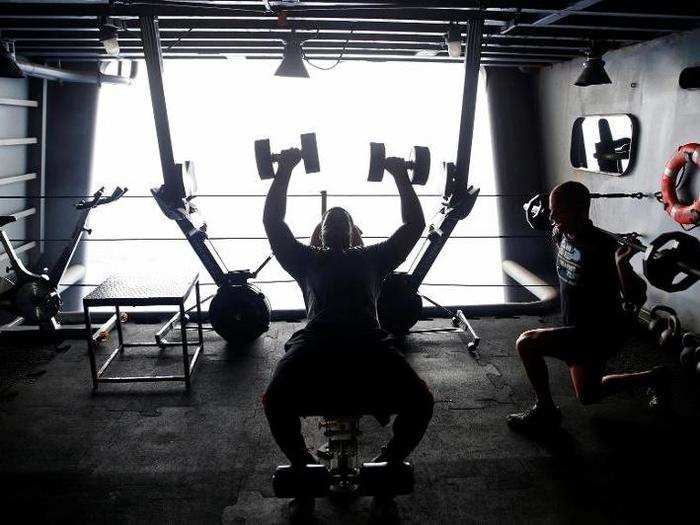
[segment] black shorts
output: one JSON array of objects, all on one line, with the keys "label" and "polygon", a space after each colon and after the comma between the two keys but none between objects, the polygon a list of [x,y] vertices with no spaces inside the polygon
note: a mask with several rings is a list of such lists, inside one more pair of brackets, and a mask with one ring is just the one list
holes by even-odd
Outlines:
[{"label": "black shorts", "polygon": [[369,338],[348,336],[344,337],[319,337],[296,333],[286,346],[287,352],[278,364],[266,394],[281,398],[298,415],[338,415],[393,414],[408,400],[424,394],[429,388],[418,376],[395,345],[394,340],[385,333],[378,337]]},{"label": "black shorts", "polygon": [[617,354],[620,350],[627,336],[626,332],[617,325],[604,325],[598,326],[586,326],[562,327],[571,331],[567,335],[568,345],[566,361],[567,365],[592,363],[602,365]]}]

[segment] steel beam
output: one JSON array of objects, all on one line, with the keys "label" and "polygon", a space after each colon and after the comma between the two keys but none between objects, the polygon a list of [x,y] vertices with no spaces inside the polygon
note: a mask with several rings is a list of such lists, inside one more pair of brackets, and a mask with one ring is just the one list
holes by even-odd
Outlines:
[{"label": "steel beam", "polygon": [[542,17],[531,24],[535,26],[544,26],[553,24],[566,17],[579,11],[581,11],[601,2],[603,0],[579,0],[570,6],[558,12]]},{"label": "steel beam", "polygon": [[162,171],[166,187],[176,187],[178,183],[176,179],[177,173],[174,160],[174,156],[169,124],[169,120],[163,82],[163,66],[157,18],[149,16],[140,17],[140,24],[144,55],[147,68],[152,106],[158,142]]},{"label": "steel beam", "polygon": [[481,56],[483,20],[478,19],[471,19],[467,25],[465,60],[465,72],[458,144],[455,175],[458,187],[466,187],[468,182],[475,110]]},{"label": "steel beam", "polygon": [[451,204],[444,206],[442,219],[422,247],[422,252],[417,262],[411,271],[411,283],[417,289],[422,282],[458,223],[469,215],[479,189],[468,189],[468,182],[479,72],[480,67],[483,23],[482,19],[471,19],[467,25],[466,48],[464,64],[465,74],[456,163],[452,172],[452,167],[448,167],[448,177],[453,177],[454,182],[452,195],[447,196]]}]

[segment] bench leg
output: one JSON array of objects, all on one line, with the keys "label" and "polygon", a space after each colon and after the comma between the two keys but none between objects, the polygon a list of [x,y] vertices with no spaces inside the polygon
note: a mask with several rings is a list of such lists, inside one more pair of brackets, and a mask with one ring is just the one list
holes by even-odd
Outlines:
[{"label": "bench leg", "polygon": [[115,306],[116,322],[116,327],[118,339],[118,343],[121,353],[123,353],[124,349],[123,333],[122,328],[121,316],[121,312],[119,306]]},{"label": "bench leg", "polygon": [[95,345],[98,343],[93,340],[91,320],[88,306],[84,306],[84,314],[87,346],[93,386],[93,391],[96,391],[98,387],[95,351]]},{"label": "bench leg", "polygon": [[183,353],[183,360],[184,374],[186,388],[189,392],[191,384],[188,351],[187,328],[187,323],[185,310],[183,301],[179,304],[180,312],[180,325]]},{"label": "bench leg", "polygon": [[197,323],[199,343],[202,353],[203,351],[204,342],[203,339],[202,316],[201,304],[200,285],[198,280],[195,289],[197,312],[198,318]]}]

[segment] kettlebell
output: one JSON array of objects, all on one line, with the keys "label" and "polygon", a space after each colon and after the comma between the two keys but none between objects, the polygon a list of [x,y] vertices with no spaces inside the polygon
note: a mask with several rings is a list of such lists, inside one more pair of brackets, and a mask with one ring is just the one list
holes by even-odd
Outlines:
[{"label": "kettlebell", "polygon": [[697,366],[698,358],[700,355],[700,336],[687,331],[684,335],[682,339],[683,348],[680,354],[679,358],[681,366],[683,369],[689,372],[693,372]]},{"label": "kettlebell", "polygon": [[[679,346],[681,331],[681,323],[674,309],[664,305],[656,305],[651,309],[649,327],[652,337],[657,343],[659,348],[663,351],[669,352],[675,350]],[[663,312],[664,315],[659,314]]]}]

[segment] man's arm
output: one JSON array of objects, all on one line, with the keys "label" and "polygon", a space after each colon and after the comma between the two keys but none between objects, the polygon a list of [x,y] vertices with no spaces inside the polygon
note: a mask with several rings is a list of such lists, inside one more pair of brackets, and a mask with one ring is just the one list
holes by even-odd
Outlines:
[{"label": "man's arm", "polygon": [[303,246],[294,237],[285,221],[288,185],[294,168],[301,160],[301,153],[297,148],[281,151],[277,171],[269,190],[265,203],[263,215],[263,222],[273,253],[285,270],[290,271],[297,261],[298,257],[303,251]]},{"label": "man's arm", "polygon": [[645,281],[635,273],[630,263],[630,259],[634,256],[635,252],[630,246],[622,246],[616,251],[615,255],[617,271],[620,282],[621,290],[623,297],[626,302],[631,303],[640,308],[646,301],[646,295],[647,285]]},{"label": "man's arm", "polygon": [[421,205],[410,181],[404,160],[396,157],[390,157],[385,160],[385,168],[394,178],[400,196],[401,212],[403,224],[385,243],[386,248],[390,254],[392,269],[400,265],[407,257],[419,239],[425,227],[425,221]]}]

